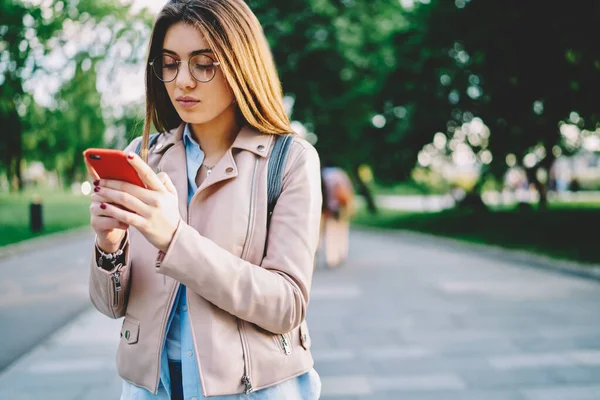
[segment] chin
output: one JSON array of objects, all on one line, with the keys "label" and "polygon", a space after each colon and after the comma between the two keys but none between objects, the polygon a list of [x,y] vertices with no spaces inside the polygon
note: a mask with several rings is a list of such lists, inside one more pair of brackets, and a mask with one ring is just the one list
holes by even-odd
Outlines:
[{"label": "chin", "polygon": [[191,124],[203,124],[209,122],[216,117],[213,115],[205,115],[207,114],[191,111],[183,110],[179,110],[178,113],[183,122]]}]

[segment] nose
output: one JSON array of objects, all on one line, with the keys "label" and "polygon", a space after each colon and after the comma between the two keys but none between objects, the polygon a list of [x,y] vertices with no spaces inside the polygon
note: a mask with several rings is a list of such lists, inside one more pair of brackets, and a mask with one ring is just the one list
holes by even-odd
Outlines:
[{"label": "nose", "polygon": [[179,65],[179,70],[176,79],[176,84],[179,89],[195,88],[196,84],[196,80],[191,76],[187,62],[181,62]]}]

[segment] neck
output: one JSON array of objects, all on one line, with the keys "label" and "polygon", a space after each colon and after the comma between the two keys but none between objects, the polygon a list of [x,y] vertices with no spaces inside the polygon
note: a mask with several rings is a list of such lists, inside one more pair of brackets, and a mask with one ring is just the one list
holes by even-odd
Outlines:
[{"label": "neck", "polygon": [[205,161],[210,165],[216,164],[232,145],[241,127],[236,117],[236,107],[232,105],[225,110],[216,118],[208,122],[200,124],[190,124],[191,132],[195,139],[199,144],[205,155]]}]

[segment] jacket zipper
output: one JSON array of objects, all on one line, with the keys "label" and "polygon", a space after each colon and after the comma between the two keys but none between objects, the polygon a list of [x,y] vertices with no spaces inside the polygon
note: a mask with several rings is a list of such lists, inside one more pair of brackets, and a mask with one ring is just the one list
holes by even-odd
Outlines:
[{"label": "jacket zipper", "polygon": [[253,391],[253,387],[251,381],[250,372],[249,368],[250,364],[248,346],[243,326],[243,322],[238,318],[238,329],[242,346],[243,357],[244,363],[244,371],[241,380],[245,387],[245,394],[249,394]]},{"label": "jacket zipper", "polygon": [[250,201],[248,222],[246,234],[246,238],[242,249],[241,258],[244,259],[249,248],[248,244],[250,243],[251,227],[253,222],[254,212],[254,194],[256,182],[257,171],[259,163],[259,160],[257,159],[254,166],[252,182],[250,197]]},{"label": "jacket zipper", "polygon": [[291,344],[287,337],[283,334],[280,334],[279,336],[280,342],[281,344],[285,355],[290,355],[291,353]]},{"label": "jacket zipper", "polygon": [[[244,371],[241,380],[245,388],[245,394],[249,394],[253,391],[253,387],[251,381],[249,364],[250,365],[248,346],[241,320],[237,319],[239,333],[242,346],[244,365]],[[249,237],[251,233],[251,228],[254,215],[254,194],[256,182],[256,178],[259,160],[257,159],[254,167],[250,197],[250,209],[246,237],[242,251],[241,258],[245,257],[248,249]],[[195,334],[193,333],[193,341],[196,354],[196,359],[199,370],[201,369],[198,355]],[[189,224],[191,215],[191,211],[188,206],[187,219],[187,223]],[[197,191],[192,197],[190,204],[191,204],[198,193]],[[160,379],[160,374],[156,379]],[[191,312],[190,314],[190,323],[191,321]],[[160,362],[160,354],[159,356],[159,364]],[[193,324],[191,324],[193,331]]]},{"label": "jacket zipper", "polygon": [[111,275],[113,292],[113,306],[117,306],[119,301],[119,294],[122,290],[122,285],[120,279],[121,270],[122,266],[120,264],[116,269],[114,273]]},{"label": "jacket zipper", "polygon": [[162,320],[160,332],[161,332],[159,343],[162,343],[159,349],[158,355],[157,366],[158,364],[157,375],[156,379],[157,385],[160,383],[161,357],[165,341],[166,329],[166,325],[167,325],[170,313],[173,307],[174,299],[180,284],[176,283],[170,293],[169,298],[168,306]]},{"label": "jacket zipper", "polygon": [[[245,388],[245,394],[250,394],[253,390],[249,368],[249,363],[250,365],[248,346],[242,321],[238,317],[238,329],[242,346],[244,366],[244,371],[241,380]],[[245,259],[248,249],[248,245],[250,241],[251,229],[254,216],[254,194],[256,183],[256,178],[259,161],[257,158],[254,166],[250,196],[249,215],[245,241],[242,249],[241,258]]]}]

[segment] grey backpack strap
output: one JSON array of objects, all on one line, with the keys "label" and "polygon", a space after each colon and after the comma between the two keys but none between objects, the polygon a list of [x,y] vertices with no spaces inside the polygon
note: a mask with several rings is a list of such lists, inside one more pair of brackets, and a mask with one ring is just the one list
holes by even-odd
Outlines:
[{"label": "grey backpack strap", "polygon": [[[149,136],[149,149],[151,149],[159,138],[160,133],[156,133]],[[137,146],[135,152],[138,156],[141,154],[141,149],[142,141],[141,139]]]},{"label": "grey backpack strap", "polygon": [[268,203],[267,226],[267,232],[270,225],[270,220],[274,209],[282,189],[283,174],[291,145],[293,141],[293,135],[289,134],[284,135],[277,135],[273,149],[268,162],[268,175],[267,179],[268,187]]}]

